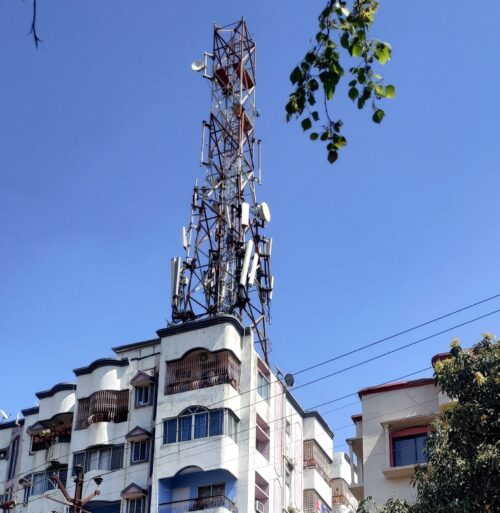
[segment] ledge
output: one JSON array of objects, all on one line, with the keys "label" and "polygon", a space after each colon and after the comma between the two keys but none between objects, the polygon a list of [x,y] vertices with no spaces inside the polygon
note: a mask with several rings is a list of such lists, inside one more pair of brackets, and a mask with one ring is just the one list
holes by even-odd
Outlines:
[{"label": "ledge", "polygon": [[166,328],[163,328],[157,331],[158,337],[163,338],[185,332],[196,330],[227,323],[233,325],[242,337],[244,334],[245,330],[239,319],[230,315],[220,315],[173,325]]},{"label": "ledge", "polygon": [[415,469],[415,465],[403,465],[405,466],[391,467],[383,470],[384,476],[388,479],[394,479],[406,477],[412,477],[414,473]]},{"label": "ledge", "polygon": [[59,383],[53,386],[51,389],[38,392],[35,394],[37,398],[41,399],[48,398],[53,396],[57,393],[61,391],[75,391],[77,387],[74,383],[65,382],[63,383]]},{"label": "ledge", "polygon": [[130,361],[126,358],[119,360],[114,359],[110,358],[103,358],[94,361],[86,367],[81,367],[73,370],[76,376],[86,375],[91,373],[95,370],[101,367],[109,366],[120,367],[128,366]]},{"label": "ledge", "polygon": [[25,408],[27,409],[22,409],[21,412],[24,417],[26,417],[30,415],[34,415],[39,413],[39,406],[33,406],[35,407]]}]

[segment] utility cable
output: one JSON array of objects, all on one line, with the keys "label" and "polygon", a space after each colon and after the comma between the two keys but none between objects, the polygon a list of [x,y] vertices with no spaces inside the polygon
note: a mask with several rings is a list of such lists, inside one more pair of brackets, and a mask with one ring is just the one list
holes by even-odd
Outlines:
[{"label": "utility cable", "polygon": [[[315,379],[292,388],[291,392],[329,378],[383,357],[425,341],[476,321],[500,312],[500,309],[482,315],[454,326],[405,345],[399,347],[363,361],[321,377]],[[500,297],[500,294],[494,296],[472,304],[440,317],[422,324],[425,325],[458,312],[462,311],[495,298]],[[239,411],[244,408],[252,406],[261,402],[266,402],[268,399],[262,399],[233,411]],[[246,394],[259,389],[261,387],[255,387],[239,394],[239,396]],[[150,429],[163,425],[163,420],[150,426]],[[28,473],[45,466],[45,464],[41,464],[31,469]],[[212,407],[218,404],[226,402],[226,399],[211,403]],[[108,442],[122,439],[124,437],[121,436],[108,440]],[[366,348],[381,342],[377,341],[376,343],[369,344],[363,347]],[[332,400],[321,404],[320,406],[334,402],[336,400]],[[352,352],[348,352],[343,355],[348,357]],[[339,355],[333,359],[339,359],[344,356]],[[345,398],[356,394],[350,394],[339,399]],[[334,360],[329,359],[324,362],[328,363]],[[279,379],[272,382],[273,384],[280,381]],[[7,480],[3,480],[0,484],[7,482]],[[361,351],[360,347],[354,352]],[[398,335],[394,335],[386,339],[392,338]],[[73,453],[70,453],[64,456],[69,456]],[[417,328],[410,328],[408,331]],[[305,372],[303,370],[296,373]],[[276,395],[270,397],[276,397]]]}]

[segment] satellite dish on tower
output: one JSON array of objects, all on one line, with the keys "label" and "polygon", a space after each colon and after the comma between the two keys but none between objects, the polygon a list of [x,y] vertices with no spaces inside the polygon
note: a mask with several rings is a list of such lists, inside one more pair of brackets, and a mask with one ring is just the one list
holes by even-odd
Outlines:
[{"label": "satellite dish on tower", "polygon": [[267,203],[265,202],[261,202],[258,208],[258,214],[261,219],[266,222],[270,222],[271,220],[271,216],[270,209]]},{"label": "satellite dish on tower", "polygon": [[205,67],[205,66],[203,62],[204,61],[196,60],[192,62],[191,67],[192,71],[199,72],[203,71]]}]

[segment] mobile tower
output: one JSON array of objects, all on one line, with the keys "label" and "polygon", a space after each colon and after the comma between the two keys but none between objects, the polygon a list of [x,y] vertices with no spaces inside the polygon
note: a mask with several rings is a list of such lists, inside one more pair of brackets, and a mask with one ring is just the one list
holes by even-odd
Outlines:
[{"label": "mobile tower", "polygon": [[270,266],[272,239],[262,235],[271,218],[268,205],[257,200],[256,185],[261,183],[260,160],[260,142],[255,137],[256,103],[256,46],[243,19],[234,24],[222,27],[214,26],[212,53],[204,53],[204,61],[195,61],[191,69],[201,72],[211,83],[211,107],[209,121],[203,121],[201,157],[201,165],[206,169],[204,183],[194,187],[189,225],[181,230],[185,257],[172,258],[172,323],[180,323],[225,314],[235,315],[254,332],[255,341],[260,344],[265,361],[268,362],[269,342],[266,328],[270,320],[270,310],[274,281]]}]

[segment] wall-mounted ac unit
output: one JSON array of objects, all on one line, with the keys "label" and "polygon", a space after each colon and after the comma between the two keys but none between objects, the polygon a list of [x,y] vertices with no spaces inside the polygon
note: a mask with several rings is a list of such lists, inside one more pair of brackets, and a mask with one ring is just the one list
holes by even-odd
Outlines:
[{"label": "wall-mounted ac unit", "polygon": [[256,513],[264,513],[265,504],[262,502],[258,500],[255,500],[255,509]]}]

